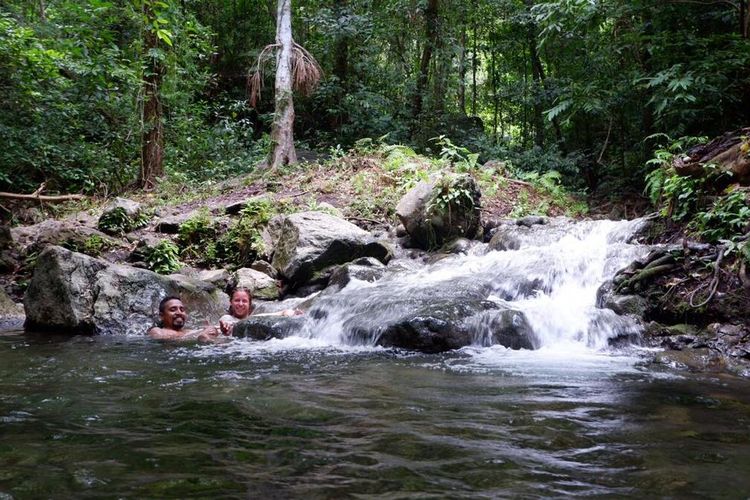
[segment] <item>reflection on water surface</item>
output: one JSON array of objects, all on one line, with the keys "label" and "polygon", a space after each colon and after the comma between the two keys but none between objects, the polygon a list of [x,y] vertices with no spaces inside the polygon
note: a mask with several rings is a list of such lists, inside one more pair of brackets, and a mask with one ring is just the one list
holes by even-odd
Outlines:
[{"label": "reflection on water surface", "polygon": [[90,338],[46,340],[14,334],[0,336],[0,498],[130,496],[134,497],[313,498],[372,496],[478,498],[590,495],[598,496],[747,497],[750,484],[750,382],[726,377],[675,373],[648,364],[648,352],[601,354],[578,348],[514,352],[498,347],[466,350],[444,355],[418,355],[371,348],[335,348],[296,338],[260,344],[237,342],[224,347],[166,346],[140,339]]}]

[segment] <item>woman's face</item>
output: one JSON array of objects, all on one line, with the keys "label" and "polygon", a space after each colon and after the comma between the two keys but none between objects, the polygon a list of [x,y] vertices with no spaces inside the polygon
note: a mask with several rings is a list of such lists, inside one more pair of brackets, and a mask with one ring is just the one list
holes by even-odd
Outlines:
[{"label": "woman's face", "polygon": [[251,300],[248,293],[245,291],[238,291],[233,294],[230,303],[232,315],[237,318],[242,319],[248,316],[250,312]]}]

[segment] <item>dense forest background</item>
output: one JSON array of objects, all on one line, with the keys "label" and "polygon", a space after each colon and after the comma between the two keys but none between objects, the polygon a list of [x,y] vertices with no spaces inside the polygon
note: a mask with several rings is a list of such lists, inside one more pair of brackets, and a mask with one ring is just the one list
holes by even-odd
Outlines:
[{"label": "dense forest background", "polygon": [[[312,93],[294,95],[298,149],[329,153],[349,148],[362,138],[406,144],[429,154],[437,135],[480,155],[481,160],[502,159],[522,171],[559,171],[570,186],[590,192],[642,189],[653,150],[683,136],[714,136],[750,123],[750,45],[748,23],[750,1],[650,0],[466,0],[297,0],[293,6],[293,38],[320,62],[324,75]],[[148,138],[161,134],[164,170],[171,181],[186,182],[218,179],[251,171],[268,152],[274,101],[272,68],[264,74],[265,86],[254,109],[248,102],[248,76],[255,71],[260,52],[275,39],[275,2],[266,0],[3,0],[0,4],[0,133],[5,141],[0,151],[0,191],[32,192],[44,181],[47,191],[106,195],[141,185]]]}]

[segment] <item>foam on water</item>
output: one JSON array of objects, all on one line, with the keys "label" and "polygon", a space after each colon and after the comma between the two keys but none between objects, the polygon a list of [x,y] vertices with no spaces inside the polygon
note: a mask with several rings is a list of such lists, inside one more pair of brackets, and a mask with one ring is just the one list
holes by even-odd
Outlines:
[{"label": "foam on water", "polygon": [[[522,313],[537,338],[540,349],[536,351],[513,351],[495,346],[484,350],[492,336],[492,312],[479,314],[465,320],[464,326],[471,329],[477,351],[467,351],[475,369],[491,365],[494,359],[505,365],[512,358],[517,370],[533,360],[532,365],[565,366],[572,358],[579,367],[589,363],[613,365],[614,356],[596,354],[606,349],[613,337],[638,335],[639,327],[632,319],[596,307],[597,288],[618,270],[649,251],[645,246],[628,244],[627,240],[643,221],[631,221],[590,221],[579,223],[559,223],[525,232],[518,228],[521,249],[504,251],[486,251],[485,246],[478,246],[468,255],[450,256],[430,265],[409,262],[410,266],[390,266],[383,278],[373,283],[353,279],[339,292],[321,297],[301,329],[293,336],[260,343],[241,341],[200,349],[197,356],[229,355],[244,357],[270,356],[299,350],[324,352],[331,355],[374,351],[381,326],[419,313],[419,309],[440,302],[450,304],[468,300],[488,300]],[[634,359],[627,357],[626,364],[632,365]]]}]

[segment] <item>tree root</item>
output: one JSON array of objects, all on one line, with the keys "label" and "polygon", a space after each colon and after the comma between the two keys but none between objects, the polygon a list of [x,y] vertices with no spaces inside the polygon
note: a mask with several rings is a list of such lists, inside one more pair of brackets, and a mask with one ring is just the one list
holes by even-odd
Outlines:
[{"label": "tree root", "polygon": [[721,268],[721,263],[723,259],[725,251],[723,246],[718,249],[718,255],[714,264],[714,273],[712,278],[708,285],[709,293],[705,300],[698,304],[694,304],[694,297],[698,291],[704,288],[704,284],[699,286],[689,294],[689,305],[694,308],[699,308],[704,306],[712,300],[717,290],[720,281],[719,279]]}]

